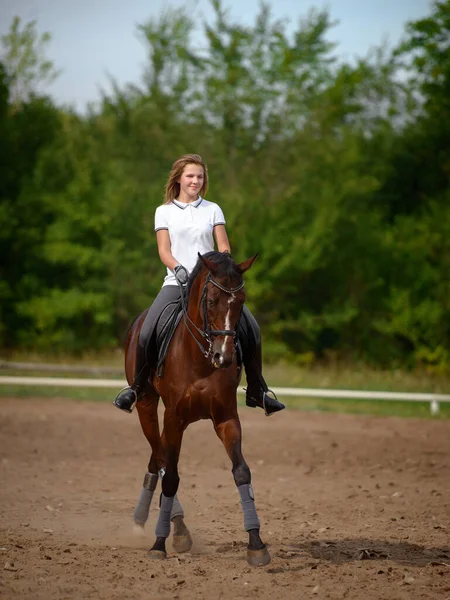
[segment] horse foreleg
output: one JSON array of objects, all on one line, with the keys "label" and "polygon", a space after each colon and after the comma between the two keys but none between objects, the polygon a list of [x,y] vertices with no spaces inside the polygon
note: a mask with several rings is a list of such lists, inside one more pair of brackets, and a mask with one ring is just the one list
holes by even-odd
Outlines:
[{"label": "horse foreleg", "polygon": [[[184,511],[176,493],[174,497],[170,519],[174,527],[172,542],[173,550],[178,553],[188,552],[191,550],[193,543],[190,533],[184,521]],[[166,442],[164,430],[161,437],[161,442],[164,449],[166,446]]]},{"label": "horse foreleg", "polygon": [[152,449],[152,454],[149,463],[147,472],[144,477],[143,487],[137,504],[134,510],[133,516],[137,531],[142,531],[148,518],[151,504],[158,480],[158,472],[162,465],[162,453],[157,412],[158,400],[156,393],[148,393],[137,405],[137,410],[143,431]]},{"label": "horse foreleg", "polygon": [[166,558],[166,540],[170,534],[172,513],[174,506],[174,500],[179,486],[178,463],[179,456],[184,428],[183,423],[175,419],[170,410],[166,408],[164,416],[164,439],[166,463],[165,470],[162,480],[162,493],[160,499],[160,510],[158,519],[155,530],[156,540],[149,552],[149,557],[154,558]]},{"label": "horse foreleg", "polygon": [[251,484],[251,472],[243,456],[241,448],[242,433],[239,419],[236,414],[234,418],[215,424],[215,429],[216,433],[223,444],[232,462],[232,471],[236,485],[240,495],[244,519],[244,527],[249,536],[249,541],[247,549],[247,560],[250,565],[255,566],[264,566],[270,562],[270,555],[260,536],[260,524],[255,505],[253,490]]}]

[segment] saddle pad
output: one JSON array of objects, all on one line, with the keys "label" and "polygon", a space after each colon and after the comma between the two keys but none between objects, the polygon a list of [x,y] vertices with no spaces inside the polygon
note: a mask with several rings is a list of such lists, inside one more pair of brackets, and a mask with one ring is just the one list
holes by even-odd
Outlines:
[{"label": "saddle pad", "polygon": [[161,377],[164,370],[164,361],[172,338],[178,324],[182,316],[182,307],[181,300],[171,303],[164,308],[158,320],[156,328],[156,340],[158,357],[157,368],[157,375]]}]

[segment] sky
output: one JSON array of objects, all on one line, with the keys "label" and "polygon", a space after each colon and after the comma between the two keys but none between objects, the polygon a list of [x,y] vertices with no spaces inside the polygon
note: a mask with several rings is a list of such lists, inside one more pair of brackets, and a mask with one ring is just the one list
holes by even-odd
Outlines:
[{"label": "sky", "polygon": [[[127,83],[140,83],[146,61],[145,47],[136,34],[136,26],[152,17],[157,17],[166,6],[187,6],[191,17],[201,26],[204,21],[211,22],[213,12],[208,0],[76,0],[0,0],[0,36],[7,32],[14,16],[19,16],[24,23],[36,19],[39,33],[50,32],[53,37],[46,54],[62,72],[58,79],[46,89],[57,101],[83,111],[88,102],[96,102],[100,96],[100,89],[110,90],[108,74],[112,75],[121,86]],[[337,43],[336,54],[344,60],[352,61],[356,56],[365,56],[372,46],[394,46],[402,36],[406,22],[427,16],[431,11],[431,0],[329,0],[325,2],[310,0],[270,0],[273,18],[285,19],[293,28],[312,6],[319,8],[329,7],[332,20],[340,21],[329,33],[329,40]],[[259,0],[221,0],[234,21],[250,25],[254,22],[260,4]]]}]

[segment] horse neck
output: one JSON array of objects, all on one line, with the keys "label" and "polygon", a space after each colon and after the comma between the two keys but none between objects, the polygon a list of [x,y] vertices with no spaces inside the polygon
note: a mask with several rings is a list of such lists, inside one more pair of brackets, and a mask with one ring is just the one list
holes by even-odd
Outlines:
[{"label": "horse neck", "polygon": [[187,311],[189,318],[199,327],[203,327],[203,318],[201,302],[201,295],[205,284],[206,274],[204,270],[198,273],[192,284],[189,296]]}]

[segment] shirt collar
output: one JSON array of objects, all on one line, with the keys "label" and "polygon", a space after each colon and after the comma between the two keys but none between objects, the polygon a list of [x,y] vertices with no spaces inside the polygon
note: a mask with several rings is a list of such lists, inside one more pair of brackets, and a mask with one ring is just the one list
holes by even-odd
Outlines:
[{"label": "shirt collar", "polygon": [[195,208],[196,208],[200,205],[203,200],[203,198],[199,196],[199,197],[195,202],[187,203],[183,203],[175,199],[172,202],[179,208],[184,210],[186,207],[191,206]]}]

